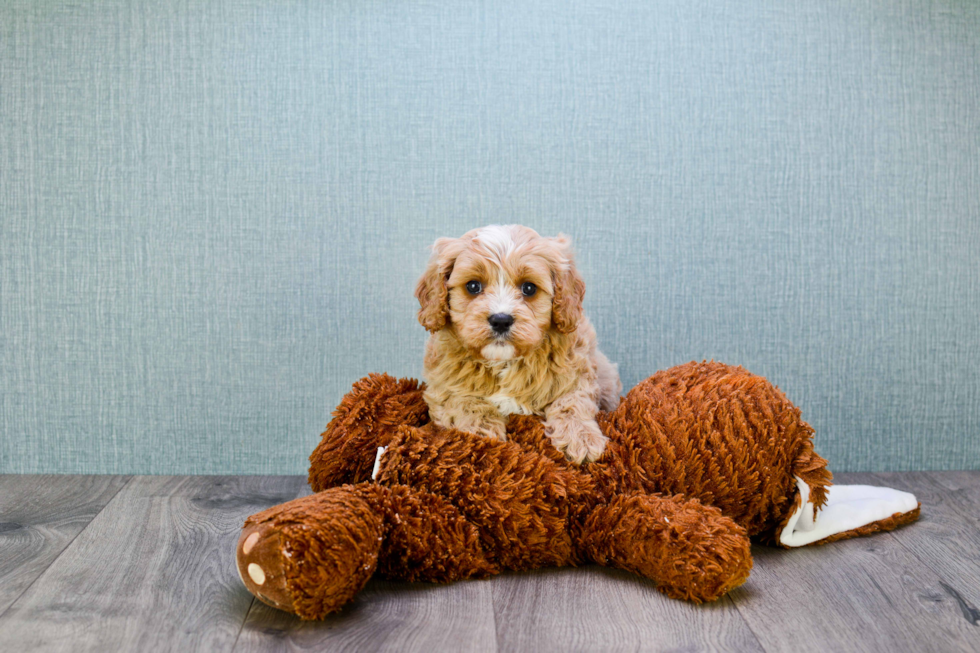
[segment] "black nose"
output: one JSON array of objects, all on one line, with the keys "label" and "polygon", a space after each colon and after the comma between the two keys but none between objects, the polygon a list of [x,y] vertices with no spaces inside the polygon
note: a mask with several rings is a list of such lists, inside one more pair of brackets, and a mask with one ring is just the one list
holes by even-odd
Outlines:
[{"label": "black nose", "polygon": [[501,313],[490,315],[488,320],[493,330],[498,333],[504,333],[511,327],[514,322],[514,319],[512,315]]}]

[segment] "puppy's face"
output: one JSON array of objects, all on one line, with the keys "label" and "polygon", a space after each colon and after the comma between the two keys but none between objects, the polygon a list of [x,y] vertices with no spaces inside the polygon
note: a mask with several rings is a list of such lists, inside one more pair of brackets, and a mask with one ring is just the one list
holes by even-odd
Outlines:
[{"label": "puppy's face", "polygon": [[461,341],[475,354],[489,360],[506,360],[523,355],[541,343],[550,324],[553,287],[549,265],[542,257],[529,253],[512,252],[500,258],[477,241],[476,245],[469,248],[458,257],[447,283],[450,321]]},{"label": "puppy's face", "polygon": [[429,331],[451,328],[475,358],[502,361],[522,356],[541,344],[550,329],[571,333],[580,317],[584,285],[574,267],[569,240],[565,237],[543,238],[529,228],[510,225],[486,227],[469,232],[459,239],[438,239],[433,247],[433,255],[426,272],[419,281],[416,293],[421,305],[419,320]]}]

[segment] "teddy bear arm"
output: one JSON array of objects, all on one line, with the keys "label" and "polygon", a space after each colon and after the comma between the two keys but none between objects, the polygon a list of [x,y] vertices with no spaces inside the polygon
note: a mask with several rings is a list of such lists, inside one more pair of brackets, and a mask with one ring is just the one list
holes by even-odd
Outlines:
[{"label": "teddy bear arm", "polygon": [[312,489],[317,492],[346,483],[358,483],[369,479],[378,447],[386,446],[400,426],[421,426],[429,422],[428,409],[423,397],[425,386],[414,379],[398,379],[386,374],[371,374],[355,383],[334,411],[333,418],[321,436],[321,441],[310,456],[309,482]]},{"label": "teddy bear arm", "polygon": [[502,442],[451,429],[425,429],[403,428],[378,457],[377,483],[387,486],[406,485],[439,496],[456,509],[476,528],[484,550],[498,567],[511,570],[570,564],[576,558],[570,524],[595,501],[596,489],[590,476],[577,467],[556,461],[514,442]]},{"label": "teddy bear arm", "polygon": [[607,503],[596,507],[583,523],[580,545],[584,555],[595,563],[629,570],[657,582],[659,590],[673,598],[681,598],[698,603],[717,599],[746,580],[752,565],[749,540],[744,529],[715,508],[706,506],[693,499],[636,493],[616,496]]}]

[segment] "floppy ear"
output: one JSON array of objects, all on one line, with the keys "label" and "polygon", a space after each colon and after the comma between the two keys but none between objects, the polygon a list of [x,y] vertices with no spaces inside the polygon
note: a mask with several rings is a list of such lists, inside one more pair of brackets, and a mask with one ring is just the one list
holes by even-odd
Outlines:
[{"label": "floppy ear", "polygon": [[585,292],[585,283],[576,268],[570,239],[562,233],[555,238],[551,239],[557,246],[559,255],[553,264],[554,290],[552,309],[552,320],[555,327],[559,332],[566,334],[574,331],[583,315],[583,308],[582,304]]},{"label": "floppy ear", "polygon": [[418,281],[415,294],[420,304],[418,319],[421,325],[431,332],[439,331],[449,323],[448,291],[446,283],[452,271],[456,259],[463,248],[463,241],[455,238],[438,238],[432,246],[432,254],[425,271]]}]

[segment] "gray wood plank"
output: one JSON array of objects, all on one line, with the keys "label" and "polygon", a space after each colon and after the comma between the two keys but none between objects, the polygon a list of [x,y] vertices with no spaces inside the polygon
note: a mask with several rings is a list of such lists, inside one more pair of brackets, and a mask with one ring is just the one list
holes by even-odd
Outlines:
[{"label": "gray wood plank", "polygon": [[[788,550],[754,546],[755,567],[748,583],[730,594],[737,608],[767,650],[822,651],[975,651],[980,650],[980,629],[964,618],[959,603],[944,589],[945,580],[905,546],[909,541],[923,537],[931,528],[928,515],[938,514],[929,497],[923,496],[924,521],[896,531],[822,546]],[[895,476],[887,479],[841,473],[835,480],[839,483],[867,483],[902,487]],[[940,528],[928,536],[954,538],[959,534]]]},{"label": "gray wood plank", "polygon": [[605,650],[658,651],[673,650],[762,651],[762,647],[727,597],[713,603],[698,605],[670,599],[656,591],[654,583],[628,572],[594,566],[578,568],[543,569],[531,572],[509,574],[493,579],[492,584],[498,645],[501,651],[588,651]]},{"label": "gray wood plank", "polygon": [[664,598],[646,581],[627,573],[595,567],[541,570],[443,586],[371,581],[350,607],[322,622],[304,622],[252,600],[235,573],[234,546],[242,520],[252,512],[309,492],[302,477],[137,477],[121,490],[126,477],[58,477],[0,476],[0,549],[0,613],[0,641],[14,650],[229,650],[235,642],[240,650],[494,650],[694,649],[741,650],[980,650],[980,472],[889,474],[839,474],[837,482],[885,485],[915,492],[924,504],[921,522],[890,534],[791,551],[754,547],[756,564],[749,582],[720,603],[698,606]]},{"label": "gray wood plank", "polygon": [[965,621],[980,628],[980,529],[980,472],[960,472],[869,473],[840,475],[846,482],[888,486],[915,493],[922,505],[922,513],[918,524],[894,534],[900,543],[940,576],[943,595],[936,596],[935,600],[956,603]]},{"label": "gray wood plank", "polygon": [[123,486],[128,480],[129,476],[112,476],[0,475],[0,616],[30,586]]},{"label": "gray wood plank", "polygon": [[494,627],[494,614],[490,586],[497,579],[468,581],[445,585],[396,582],[372,579],[352,603],[338,613],[318,622],[305,622],[294,616],[255,601],[234,651],[385,651],[434,653],[444,651],[497,651]]},{"label": "gray wood plank", "polygon": [[970,470],[966,471],[955,471],[925,472],[954,491],[965,493],[974,498],[980,496],[980,470]]},{"label": "gray wood plank", "polygon": [[162,650],[231,650],[253,599],[238,577],[234,561],[238,533],[245,517],[266,507],[294,498],[306,484],[303,477],[135,477],[123,488],[0,619],[0,638],[10,650],[133,651]]}]

